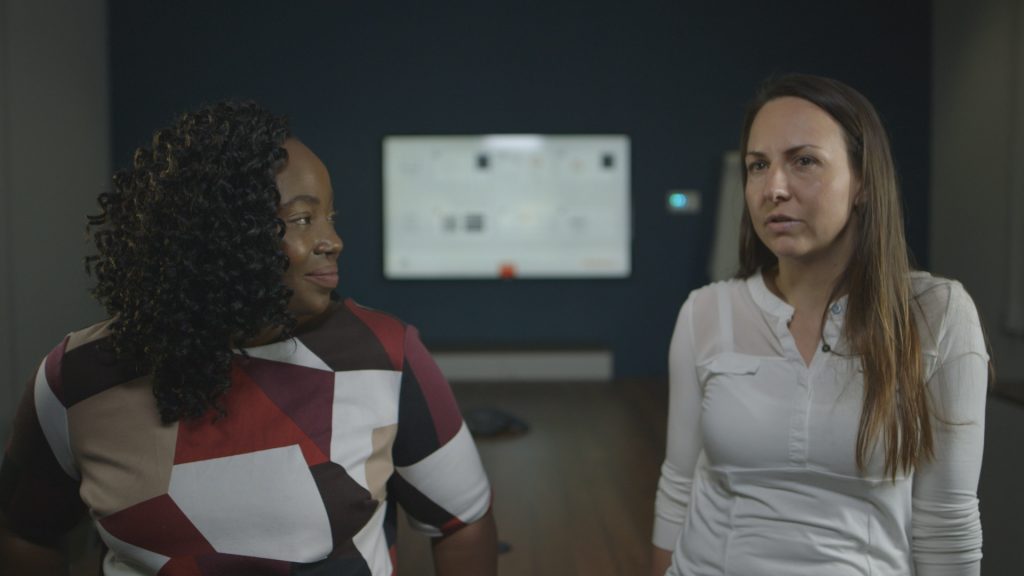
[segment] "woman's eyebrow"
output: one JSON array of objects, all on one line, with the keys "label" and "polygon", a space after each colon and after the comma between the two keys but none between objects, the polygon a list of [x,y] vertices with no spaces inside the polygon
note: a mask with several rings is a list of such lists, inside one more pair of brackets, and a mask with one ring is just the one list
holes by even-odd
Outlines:
[{"label": "woman's eyebrow", "polygon": [[[822,147],[812,144],[800,144],[788,148],[782,152],[785,155],[791,155],[807,148],[818,150],[823,150]],[[748,150],[745,156],[766,157],[766,153],[756,150]]]},{"label": "woman's eyebrow", "polygon": [[286,202],[281,203],[280,207],[283,208],[288,207],[298,202],[304,202],[314,204],[319,204],[320,202],[319,198],[311,195],[300,195],[290,199]]}]

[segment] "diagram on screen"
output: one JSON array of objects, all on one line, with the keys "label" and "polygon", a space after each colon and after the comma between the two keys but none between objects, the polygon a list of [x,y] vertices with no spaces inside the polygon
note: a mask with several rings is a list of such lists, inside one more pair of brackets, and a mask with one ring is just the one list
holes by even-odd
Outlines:
[{"label": "diagram on screen", "polygon": [[384,140],[384,276],[395,279],[486,278],[621,278],[630,275],[631,223],[629,188],[629,142],[627,136],[509,135],[475,136],[390,136]]}]

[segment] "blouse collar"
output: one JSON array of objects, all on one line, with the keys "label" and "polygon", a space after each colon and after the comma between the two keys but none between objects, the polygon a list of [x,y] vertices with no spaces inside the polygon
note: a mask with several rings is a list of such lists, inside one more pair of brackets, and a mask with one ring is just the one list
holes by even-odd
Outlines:
[{"label": "blouse collar", "polygon": [[792,317],[794,311],[793,307],[780,298],[767,287],[761,269],[758,269],[756,273],[747,278],[746,282],[751,295],[756,304],[765,312],[775,317],[788,319]]},{"label": "blouse collar", "polygon": [[[746,282],[749,291],[756,304],[765,312],[773,316],[780,318],[790,319],[794,312],[794,308],[770,290],[767,286],[761,268],[756,273],[747,278]],[[847,309],[848,295],[845,294],[829,305],[828,315],[829,319],[841,325]]]}]

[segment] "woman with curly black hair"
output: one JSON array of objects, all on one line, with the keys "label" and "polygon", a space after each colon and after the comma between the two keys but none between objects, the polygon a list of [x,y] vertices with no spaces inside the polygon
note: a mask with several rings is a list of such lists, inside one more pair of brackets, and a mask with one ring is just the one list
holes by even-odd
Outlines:
[{"label": "woman with curly black hair", "polygon": [[337,257],[343,245],[334,228],[333,194],[327,170],[312,150],[290,135],[286,121],[251,103],[225,102],[184,115],[135,152],[131,168],[115,173],[113,190],[99,196],[101,212],[88,220],[98,253],[86,261],[97,282],[94,292],[111,319],[67,336],[43,361],[22,401],[0,475],[0,564],[19,574],[63,573],[67,567],[57,548],[63,535],[88,511],[104,544],[103,574],[393,574],[395,567],[396,505],[401,504],[415,527],[435,537],[435,564],[439,575],[496,573],[496,543],[487,478],[447,383],[418,338],[417,330],[386,314],[331,297],[338,282]]}]

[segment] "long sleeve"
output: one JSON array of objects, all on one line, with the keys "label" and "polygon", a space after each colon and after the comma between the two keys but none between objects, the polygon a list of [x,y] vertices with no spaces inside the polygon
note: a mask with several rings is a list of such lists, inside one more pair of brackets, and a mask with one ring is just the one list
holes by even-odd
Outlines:
[{"label": "long sleeve", "polygon": [[988,371],[988,358],[980,322],[972,301],[959,284],[952,283],[947,306],[937,334],[937,366],[928,383],[930,393],[935,454],[933,460],[920,467],[914,475],[912,529],[914,562],[918,576],[967,576],[980,574],[982,531],[976,493],[982,460]]},{"label": "long sleeve", "polygon": [[683,305],[678,316],[670,347],[669,362],[669,396],[666,457],[662,467],[655,503],[655,516],[652,541],[656,547],[672,550],[684,525],[692,491],[695,468],[703,446],[700,425],[702,391],[696,372],[691,298]]}]

